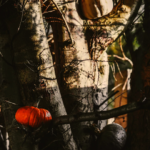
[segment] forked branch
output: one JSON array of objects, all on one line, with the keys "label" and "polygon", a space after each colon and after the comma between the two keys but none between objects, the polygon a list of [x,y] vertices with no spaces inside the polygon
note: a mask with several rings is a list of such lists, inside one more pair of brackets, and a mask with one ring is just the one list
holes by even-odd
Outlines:
[{"label": "forked branch", "polygon": [[133,68],[133,62],[128,58],[126,56],[123,50],[122,43],[121,39],[122,40],[121,36],[119,39],[119,43],[122,55],[124,56],[122,57],[121,57],[117,55],[113,55],[113,57],[115,57],[119,59],[124,61],[128,61],[131,65]]},{"label": "forked branch", "polygon": [[[133,62],[128,58],[126,56],[123,50],[122,43],[122,39],[120,36],[119,41],[119,43],[121,51],[123,57],[121,57],[117,55],[113,55],[113,57],[117,58],[124,61],[128,61],[133,68]],[[122,89],[124,90],[131,75],[132,69],[127,69],[127,76],[124,84]],[[123,78],[123,76],[120,70],[118,63],[115,61],[116,65],[117,65],[120,76]],[[115,76],[114,76],[115,72],[112,68],[113,74],[113,75],[115,79],[116,80]],[[114,63],[113,64],[114,66]]]}]

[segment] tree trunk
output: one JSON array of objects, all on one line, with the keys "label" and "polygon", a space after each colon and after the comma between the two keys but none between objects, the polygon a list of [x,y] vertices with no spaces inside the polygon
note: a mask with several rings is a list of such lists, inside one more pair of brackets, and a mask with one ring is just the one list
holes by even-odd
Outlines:
[{"label": "tree trunk", "polygon": [[[63,91],[63,99],[69,114],[79,113],[85,112],[89,112],[93,111],[93,104],[92,100],[94,87],[94,83],[95,77],[93,73],[94,67],[94,63],[91,59],[89,54],[87,41],[86,41],[84,33],[82,29],[83,22],[76,11],[75,3],[71,3],[73,4],[68,4],[68,8],[66,9],[70,10],[66,12],[65,17],[70,29],[70,32],[75,43],[71,47],[71,45],[64,47],[62,51],[63,57],[63,81],[62,80],[64,86]],[[85,122],[77,123],[71,125],[74,137],[78,145],[79,149],[86,150],[87,150],[91,149],[93,137],[90,133],[90,125],[92,125],[92,122],[86,121]],[[69,39],[67,35],[67,31],[66,34],[63,34],[63,40],[66,41]],[[76,18],[76,20],[75,20],[71,18]],[[65,31],[65,29],[62,30]]]},{"label": "tree trunk", "polygon": [[[127,26],[132,20],[135,13],[134,13],[138,8],[141,2],[132,0],[133,1],[125,1],[121,7],[126,11],[119,12],[120,15],[115,16],[115,19],[110,17],[111,15],[107,17],[103,17],[94,21],[83,21],[80,17],[77,11],[75,2],[69,3],[65,6],[67,7],[64,17],[69,29],[62,27],[64,21],[59,21],[59,23],[52,23],[55,44],[55,56],[57,77],[59,82],[63,100],[68,114],[75,114],[81,112],[91,112],[95,109],[96,110],[102,110],[105,106],[103,105],[100,109],[97,105],[104,101],[107,97],[108,76],[109,72],[108,61],[106,52],[105,52],[109,44],[111,44]],[[91,148],[93,138],[90,132],[89,128],[92,122],[88,122],[76,123],[71,125],[74,137],[80,149],[87,150]],[[53,21],[49,19],[53,15],[47,13],[45,18],[49,22]],[[53,16],[55,17],[62,18],[62,14],[58,11],[58,16]],[[101,126],[106,126],[106,120],[104,124]],[[121,14],[122,18],[119,18]],[[73,43],[68,43],[71,41]],[[103,82],[105,79],[105,83]]]},{"label": "tree trunk", "polygon": [[[49,48],[45,32],[45,28],[44,28],[40,2],[27,2],[25,5],[23,1],[23,7],[22,11],[23,15],[19,14],[16,9],[12,7],[6,11],[7,17],[5,19],[10,35],[12,43],[12,47],[13,63],[16,72],[15,76],[18,77],[21,96],[20,100],[21,99],[24,105],[29,105],[37,107],[40,100],[44,101],[43,97],[45,93],[49,99],[49,103],[50,111],[53,117],[57,117],[61,115],[66,115],[66,111],[60,94],[54,70],[52,57]],[[64,149],[68,150],[77,149],[71,134],[70,125],[58,125],[57,129],[60,135],[61,143],[56,146],[63,148],[62,142],[65,146]],[[26,20],[22,23],[23,18]]]},{"label": "tree trunk", "polygon": [[[140,48],[136,51],[133,51],[132,42],[131,44],[132,39],[130,37],[130,33],[127,34],[127,43],[130,47],[134,65],[133,72],[131,78],[131,93],[130,97],[129,102],[134,102],[139,101],[140,97],[145,97],[150,98],[149,94],[150,84],[149,78],[150,72],[150,68],[149,64],[150,60],[150,51],[149,40],[148,40],[150,32],[149,26],[150,22],[149,14],[150,12],[150,2],[149,0],[145,0],[145,10],[143,22],[144,32],[144,41]],[[128,115],[128,136],[127,149],[132,150],[149,150],[150,148],[150,142],[149,144],[150,136],[150,132],[149,128],[150,124],[150,110],[140,110],[138,111]]]}]

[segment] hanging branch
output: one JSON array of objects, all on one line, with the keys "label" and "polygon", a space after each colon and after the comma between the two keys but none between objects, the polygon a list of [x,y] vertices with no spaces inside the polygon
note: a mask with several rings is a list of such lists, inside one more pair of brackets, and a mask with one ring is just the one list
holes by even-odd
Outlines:
[{"label": "hanging branch", "polygon": [[146,99],[146,98],[139,102],[136,102],[119,107],[108,111],[93,112],[89,113],[79,113],[72,115],[61,116],[53,119],[53,125],[68,124],[78,122],[88,121],[101,120],[109,119],[110,118],[115,117],[128,113],[133,112],[140,109],[148,109],[150,107],[150,103],[148,99]]}]

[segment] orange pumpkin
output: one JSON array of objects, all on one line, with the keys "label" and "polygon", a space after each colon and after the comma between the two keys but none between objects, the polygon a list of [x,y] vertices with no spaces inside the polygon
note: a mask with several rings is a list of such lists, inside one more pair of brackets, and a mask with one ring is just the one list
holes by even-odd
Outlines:
[{"label": "orange pumpkin", "polygon": [[34,127],[32,128],[36,128],[45,123],[53,119],[52,118],[52,117],[49,111],[45,109],[38,108],[31,106],[25,106],[20,108],[19,108],[16,113],[15,116],[15,117],[17,121],[18,122],[24,125]]}]

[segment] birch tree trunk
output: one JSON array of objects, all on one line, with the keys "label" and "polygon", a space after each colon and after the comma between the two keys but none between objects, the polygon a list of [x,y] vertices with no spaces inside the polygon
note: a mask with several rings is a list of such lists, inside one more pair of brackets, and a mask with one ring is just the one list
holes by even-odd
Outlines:
[{"label": "birch tree trunk", "polygon": [[[63,59],[64,57],[63,64],[63,70],[64,68],[63,77],[63,82],[65,86],[63,90],[64,95],[63,98],[64,101],[69,114],[72,113],[85,112],[89,112],[93,111],[93,104],[92,99],[94,84],[94,77],[93,70],[94,66],[93,63],[95,63],[91,60],[90,55],[88,49],[88,45],[82,28],[83,22],[80,18],[76,10],[75,3],[70,3],[72,4],[68,4],[68,10],[65,15],[65,17],[70,29],[70,32],[75,43],[75,44],[71,46],[71,45],[64,47],[63,52]],[[83,150],[87,150],[91,149],[93,136],[90,133],[90,125],[92,125],[92,122],[86,121],[87,122],[77,123],[71,125],[74,137],[77,143],[79,148]],[[68,40],[68,33],[66,32],[67,33],[63,35],[63,40],[66,41]]]},{"label": "birch tree trunk", "polygon": [[[109,16],[107,17],[103,17],[94,21],[90,20],[83,21],[80,17],[76,8],[75,2],[68,3],[66,6],[66,12],[62,13],[58,12],[58,16],[59,20],[63,16],[68,25],[69,30],[63,26],[64,22],[59,21],[59,23],[51,23],[53,29],[55,45],[55,55],[57,78],[58,78],[63,100],[65,104],[68,114],[75,114],[81,112],[90,112],[94,110],[94,104],[98,105],[102,102],[107,98],[107,93],[108,79],[109,69],[107,55],[105,51],[110,43],[111,44],[127,26],[132,19],[135,14],[134,11],[138,10],[140,3],[139,1],[133,1],[126,1],[122,4],[120,9],[127,10],[122,12],[117,10],[120,15],[115,16],[115,18]],[[87,150],[91,148],[93,138],[90,132],[90,126],[93,122],[88,122],[76,123],[71,125],[74,137],[79,148],[83,150]],[[46,15],[45,13],[45,17],[48,22],[52,22],[53,21],[47,18],[52,18],[52,14],[48,14],[48,9]],[[104,109],[97,107],[97,111],[98,110]],[[73,41],[71,44],[68,42]]]}]

